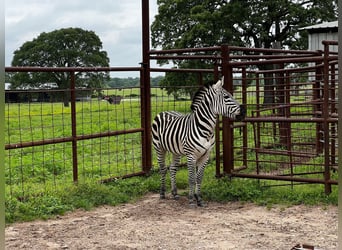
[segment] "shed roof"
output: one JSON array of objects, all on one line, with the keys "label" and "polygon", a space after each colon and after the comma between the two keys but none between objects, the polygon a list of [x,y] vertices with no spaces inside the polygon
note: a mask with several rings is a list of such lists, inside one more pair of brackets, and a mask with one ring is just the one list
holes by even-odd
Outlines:
[{"label": "shed roof", "polygon": [[338,31],[338,21],[333,21],[331,22],[324,22],[319,24],[308,26],[301,28],[301,30],[307,30],[311,33],[315,33],[331,31],[336,32]]}]

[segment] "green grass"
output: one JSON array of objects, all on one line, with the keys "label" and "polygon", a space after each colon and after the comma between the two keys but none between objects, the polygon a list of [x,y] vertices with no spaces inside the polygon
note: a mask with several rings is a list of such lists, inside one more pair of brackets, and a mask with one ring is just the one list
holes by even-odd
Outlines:
[{"label": "green grass", "polygon": [[[99,188],[96,184],[99,180],[117,176],[123,176],[141,171],[141,133],[129,134],[78,141],[78,187],[73,184],[72,142],[5,150],[6,214],[6,221],[28,220],[66,211],[79,206],[74,204],[64,204],[64,198],[59,196],[65,193],[71,196],[70,200],[77,201],[70,190],[79,191],[86,187],[95,192],[106,192],[100,184]],[[5,144],[13,144],[57,138],[71,137],[71,107],[64,107],[62,103],[19,103],[21,104],[12,103],[5,106]],[[87,135],[111,131],[117,131],[141,128],[141,105],[139,99],[131,97],[139,93],[140,89],[123,89],[121,90],[111,90],[111,94],[122,95],[126,98],[117,105],[111,105],[107,102],[94,99],[90,102],[76,102],[76,109],[77,135]],[[151,106],[154,115],[163,110],[172,109],[188,112],[190,101],[174,101],[170,98],[161,89],[152,89],[153,98]],[[89,207],[92,202],[83,200],[78,201],[85,207]],[[111,195],[118,200],[127,200],[127,197],[119,197]],[[114,204],[118,201],[104,201],[105,203]],[[32,207],[32,216],[29,208]]]},{"label": "green grass", "polygon": [[[144,195],[150,192],[159,193],[159,174],[155,172],[147,177],[135,177],[127,179],[118,179],[107,184],[90,183],[90,182],[77,185],[70,184],[63,187],[57,191],[46,191],[35,197],[22,201],[10,198],[6,199],[6,222],[10,223],[18,221],[28,221],[36,219],[48,219],[75,209],[83,209],[88,210],[100,205],[116,205],[128,202],[133,202]],[[247,179],[235,178],[231,180],[227,178],[216,179],[214,175],[215,168],[213,164],[209,164],[205,172],[202,188],[203,199],[208,202],[218,202],[225,203],[230,201],[247,202],[252,202],[256,204],[270,207],[276,204],[281,204],[286,206],[302,204],[309,205],[337,205],[338,194],[337,187],[333,187],[333,192],[329,195],[325,195],[321,186],[317,185],[308,185],[276,187],[271,188],[267,186],[270,182]],[[180,191],[180,195],[187,196],[188,192],[188,173],[186,168],[181,168],[177,174],[177,186]],[[170,193],[170,182],[168,175],[167,188],[168,193]]]}]

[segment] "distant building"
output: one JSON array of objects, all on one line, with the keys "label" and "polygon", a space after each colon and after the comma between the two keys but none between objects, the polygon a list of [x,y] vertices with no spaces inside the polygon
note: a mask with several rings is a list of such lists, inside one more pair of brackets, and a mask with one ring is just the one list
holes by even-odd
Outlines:
[{"label": "distant building", "polygon": [[[312,51],[319,50],[323,50],[324,48],[322,42],[322,41],[326,40],[330,40],[338,41],[338,21],[335,21],[331,22],[326,22],[319,24],[314,25],[301,28],[303,30],[307,30],[309,34],[308,39],[308,50]],[[337,52],[338,52],[338,46],[331,46],[330,51]]]},{"label": "distant building", "polygon": [[[39,86],[32,86],[25,84],[15,87],[15,89],[12,89],[11,83],[5,83],[5,102],[8,103],[36,102],[58,102],[64,100],[64,90],[60,90],[56,82],[47,82],[37,85]],[[81,88],[77,88],[76,93],[76,101],[91,101],[91,97],[92,93],[91,89],[86,88],[82,87]]]},{"label": "distant building", "polygon": [[[338,21],[333,21],[331,22],[326,22],[314,25],[301,28],[301,30],[307,30],[309,34],[308,35],[308,51],[324,50],[324,46],[321,42],[325,40],[332,41],[338,41]],[[335,46],[329,46],[329,51],[332,52],[338,52],[338,46],[333,45]],[[309,79],[313,81],[315,80],[315,77],[313,73],[309,73]],[[335,73],[336,81],[338,78],[338,70],[337,68]],[[314,65],[314,63],[309,63],[310,67]]]}]

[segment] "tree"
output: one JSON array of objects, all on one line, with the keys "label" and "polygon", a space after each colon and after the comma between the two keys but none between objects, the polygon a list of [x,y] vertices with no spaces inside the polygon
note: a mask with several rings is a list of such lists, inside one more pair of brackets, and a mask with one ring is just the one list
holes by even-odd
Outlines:
[{"label": "tree", "polygon": [[[102,43],[98,36],[92,31],[87,31],[80,28],[66,28],[46,33],[44,32],[31,41],[25,42],[19,49],[14,52],[14,56],[12,62],[12,66],[29,66],[52,67],[105,67],[109,66],[109,59],[106,52],[102,50]],[[23,86],[28,85],[31,87],[37,87],[46,82],[56,82],[59,89],[68,89],[70,84],[70,74],[63,72],[47,72],[27,73],[16,73],[12,78],[14,86]],[[99,72],[80,72],[75,75],[76,87],[100,87],[103,83],[109,77],[109,73]],[[65,107],[69,105],[69,96],[68,91],[65,91],[64,98]]]},{"label": "tree", "polygon": [[[281,48],[287,47],[293,49],[307,49],[307,37],[304,30],[300,32],[298,28],[326,21],[337,20],[337,0],[329,0],[325,1],[315,0],[281,0],[277,1],[271,0],[197,0],[158,0],[159,9],[151,28],[152,44],[153,48],[169,49],[176,48],[191,48],[211,46],[217,46],[223,44],[260,48],[271,48],[276,44]],[[182,69],[184,61],[179,62],[173,62]],[[274,83],[264,83],[272,85]]]},{"label": "tree", "polygon": [[[200,73],[202,74],[191,72],[176,72],[178,73],[171,72],[167,72],[164,78],[159,82],[159,86],[166,90],[168,95],[173,95],[175,99],[178,99],[185,95],[189,95],[192,100],[192,98],[198,89],[198,85],[204,82],[209,82],[207,81],[214,80],[212,74],[206,73]],[[196,60],[189,61],[185,60],[180,64],[180,68],[197,68],[206,69],[210,67],[211,65],[202,61]]]}]

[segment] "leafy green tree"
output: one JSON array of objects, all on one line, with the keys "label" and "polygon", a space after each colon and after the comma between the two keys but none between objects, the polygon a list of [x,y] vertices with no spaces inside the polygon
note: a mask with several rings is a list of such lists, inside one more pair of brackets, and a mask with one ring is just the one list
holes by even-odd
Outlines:
[{"label": "leafy green tree", "polygon": [[[195,93],[198,89],[198,85],[202,84],[211,80],[212,80],[213,75],[208,73],[180,72],[175,73],[173,72],[167,72],[164,78],[160,80],[159,85],[161,87],[167,91],[168,95],[173,95],[175,99],[178,99],[185,95],[189,96],[192,98]],[[212,66],[211,65],[202,61],[195,60],[191,61],[184,60],[181,64],[181,68],[197,68],[206,69]]]},{"label": "leafy green tree", "polygon": [[[65,28],[46,33],[42,33],[36,38],[31,41],[25,42],[19,49],[14,52],[14,56],[12,62],[12,66],[29,66],[52,67],[105,67],[109,66],[109,59],[106,52],[102,50],[102,43],[98,36],[92,31],[87,31],[80,28]],[[35,73],[29,72],[17,73],[11,78],[15,87],[39,87],[42,83],[51,82],[55,82],[60,89],[68,89],[70,85],[70,74],[63,72],[39,72]],[[75,76],[77,87],[95,88],[103,85],[104,81],[109,78],[109,74],[105,72],[78,72]],[[64,105],[69,106],[69,96],[68,91],[65,91],[64,98]]]},{"label": "leafy green tree", "polygon": [[[279,48],[287,47],[293,49],[307,49],[307,37],[304,31],[300,31],[298,28],[326,21],[337,20],[337,0],[329,0],[325,1],[315,0],[228,0],[158,0],[158,14],[152,24],[151,31],[152,47],[164,49],[181,48],[191,48],[211,46],[217,46],[223,44],[239,46],[262,48],[272,48],[276,43]],[[174,62],[178,68],[182,68],[186,65],[184,61]],[[173,84],[175,83],[163,81],[164,84]],[[271,85],[274,83],[264,83]]]}]

